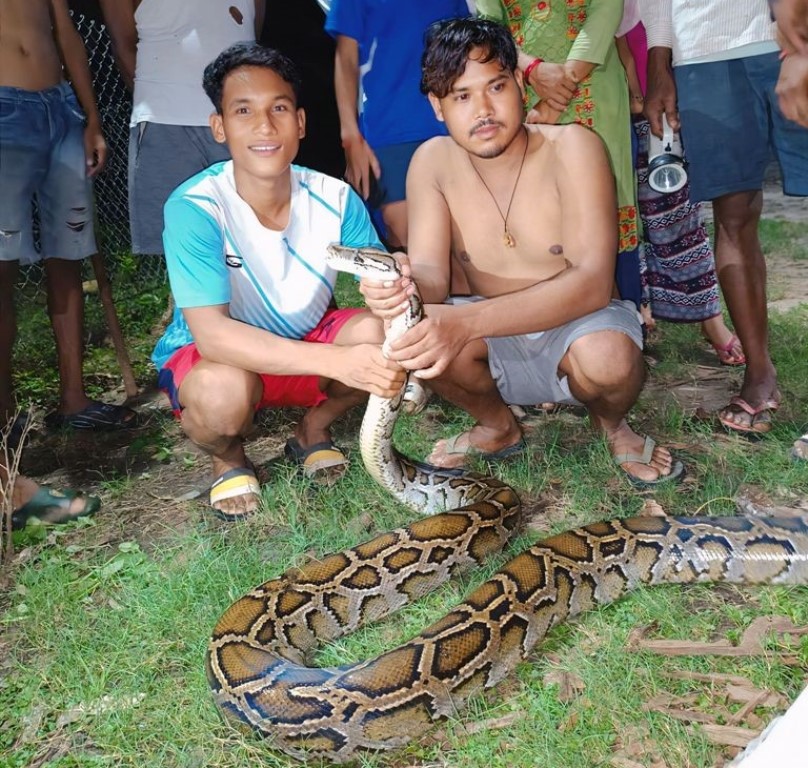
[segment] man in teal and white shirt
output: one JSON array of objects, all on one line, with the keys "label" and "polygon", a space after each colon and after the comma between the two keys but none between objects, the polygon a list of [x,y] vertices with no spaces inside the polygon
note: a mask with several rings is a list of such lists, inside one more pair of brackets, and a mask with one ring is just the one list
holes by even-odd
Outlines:
[{"label": "man in teal and white shirt", "polygon": [[368,392],[389,397],[399,391],[405,373],[382,356],[383,324],[364,309],[337,309],[333,293],[337,273],[326,264],[327,244],[382,247],[361,200],[344,182],[292,164],[305,130],[305,114],[298,106],[299,77],[293,63],[278,52],[250,42],[228,47],[205,71],[204,86],[216,109],[210,120],[214,139],[227,144],[232,160],[211,166],[176,188],[165,205],[164,245],[172,292],[176,303],[175,317],[153,352],[160,387],[166,391],[188,437],[212,457],[214,479],[209,502],[218,515],[232,521],[253,512],[260,502],[260,488],[242,444],[257,408],[293,406],[309,408],[286,445],[286,453],[312,478],[330,480],[345,469],[345,456],[331,442],[330,428],[334,420],[365,400]]}]

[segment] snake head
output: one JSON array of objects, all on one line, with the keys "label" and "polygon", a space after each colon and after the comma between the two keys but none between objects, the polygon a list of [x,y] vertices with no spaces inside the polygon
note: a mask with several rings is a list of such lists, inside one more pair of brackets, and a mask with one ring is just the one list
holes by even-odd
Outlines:
[{"label": "snake head", "polygon": [[337,270],[374,280],[384,281],[400,276],[400,270],[396,259],[385,251],[371,247],[358,247],[346,246],[336,243],[331,243],[327,247],[329,265]]}]

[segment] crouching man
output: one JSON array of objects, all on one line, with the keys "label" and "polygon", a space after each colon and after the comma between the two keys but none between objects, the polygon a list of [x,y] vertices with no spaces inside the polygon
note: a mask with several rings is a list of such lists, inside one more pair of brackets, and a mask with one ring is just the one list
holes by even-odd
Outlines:
[{"label": "crouching man", "polygon": [[[684,467],[667,450],[632,430],[625,419],[638,397],[644,381],[641,328],[634,304],[613,299],[618,220],[614,180],[599,136],[579,125],[523,124],[523,82],[512,37],[506,27],[479,19],[454,19],[430,27],[423,59],[422,88],[451,135],[428,140],[415,153],[407,177],[409,256],[399,254],[404,276],[391,286],[364,280],[361,288],[369,307],[383,319],[395,316],[416,286],[425,304],[426,318],[393,344],[391,358],[428,380],[437,393],[468,412],[477,421],[471,430],[436,444],[427,461],[442,467],[463,466],[473,454],[495,461],[523,449],[522,432],[508,405],[547,402],[584,404],[595,427],[605,436],[616,464],[633,484],[644,487],[681,478]],[[473,296],[449,297],[453,268],[461,270]]]},{"label": "crouching man", "polygon": [[305,114],[298,106],[299,76],[292,62],[275,50],[251,43],[231,46],[204,70],[204,87],[215,108],[210,121],[215,140],[227,144],[232,160],[210,166],[178,187],[166,202],[164,241],[169,276],[177,311],[153,354],[161,388],[166,391],[188,437],[212,457],[214,479],[209,502],[219,516],[232,521],[254,512],[260,501],[260,486],[242,445],[257,408],[295,406],[308,409],[286,445],[286,454],[312,478],[331,481],[345,469],[346,458],[331,440],[330,427],[337,418],[364,402],[368,393],[392,397],[405,381],[401,366],[382,357],[383,323],[366,310],[337,308],[334,298],[335,271],[325,264],[328,243],[382,247],[361,200],[344,182],[292,164],[305,131]]}]

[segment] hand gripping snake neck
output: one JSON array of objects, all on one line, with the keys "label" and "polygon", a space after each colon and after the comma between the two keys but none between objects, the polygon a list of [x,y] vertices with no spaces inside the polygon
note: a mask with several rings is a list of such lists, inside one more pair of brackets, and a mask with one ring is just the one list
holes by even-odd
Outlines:
[{"label": "hand gripping snake neck", "polygon": [[[396,500],[429,517],[288,572],[253,589],[227,608],[212,633],[206,657],[207,675],[216,704],[229,722],[268,737],[277,748],[304,761],[317,755],[338,763],[354,758],[358,751],[398,748],[434,722],[458,712],[470,696],[501,681],[554,626],[595,606],[608,604],[641,585],[725,582],[740,584],[808,584],[808,519],[739,517],[637,517],[597,522],[553,536],[516,555],[452,611],[406,643],[375,658],[340,667],[318,668],[307,665],[318,644],[331,641],[418,599],[462,569],[475,566],[505,545],[517,523],[521,506],[514,490],[495,478],[474,473],[442,470],[407,459],[392,447],[392,433],[402,398],[388,400],[370,395],[360,434],[361,453],[368,471]],[[392,256],[372,249],[330,246],[330,260],[334,269],[382,280],[399,275]],[[402,323],[404,330],[421,317],[421,306],[414,300]]]}]

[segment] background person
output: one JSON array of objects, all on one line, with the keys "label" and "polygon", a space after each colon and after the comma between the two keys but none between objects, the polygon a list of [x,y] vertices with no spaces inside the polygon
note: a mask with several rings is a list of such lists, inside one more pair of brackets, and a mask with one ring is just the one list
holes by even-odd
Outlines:
[{"label": "background person", "polygon": [[646,35],[639,18],[639,8],[636,0],[626,0],[624,18],[616,40],[628,80],[633,129],[637,143],[635,165],[637,176],[639,210],[643,229],[643,262],[644,312],[647,327],[652,328],[656,319],[682,323],[700,322],[702,333],[712,346],[721,364],[733,366],[743,365],[746,361],[740,340],[726,325],[722,316],[714,256],[700,204],[691,202],[688,182],[677,192],[657,192],[648,184],[650,123],[643,117],[647,52]]},{"label": "background person", "polygon": [[163,255],[163,207],[174,187],[208,166],[229,157],[226,146],[213,140],[209,129],[210,104],[202,87],[202,71],[223,49],[236,42],[256,40],[263,26],[265,0],[100,0],[103,17],[111,38],[116,61],[124,81],[134,94],[130,124],[128,170],[129,216],[133,254]]},{"label": "background person", "polygon": [[640,224],[636,196],[636,185],[631,145],[630,117],[625,74],[616,50],[615,35],[623,13],[623,4],[618,0],[576,0],[569,2],[546,0],[536,3],[515,3],[504,0],[475,0],[478,15],[501,22],[510,29],[519,50],[519,61],[527,86],[527,121],[564,124],[575,122],[593,130],[603,140],[617,185],[618,251],[615,275],[618,292],[621,298],[632,300],[639,309],[642,296],[639,255]]},{"label": "background person", "polygon": [[775,90],[780,70],[779,50],[766,0],[706,0],[696,5],[680,0],[641,0],[641,14],[648,38],[648,87],[644,109],[653,133],[661,137],[663,113],[673,129],[681,131],[683,145],[688,157],[692,200],[712,200],[715,229],[715,256],[718,276],[729,313],[746,355],[747,363],[741,390],[717,415],[725,429],[756,438],[770,431],[772,416],[781,403],[776,370],[769,353],[766,287],[766,264],[757,233],[763,202],[763,179],[772,151],[779,160],[786,195],[808,195],[808,130],[785,118],[778,105]]},{"label": "background person", "polygon": [[[93,221],[92,179],[104,166],[108,150],[101,129],[84,45],[71,19],[66,0],[4,0],[0,6],[0,233],[0,424],[6,423],[16,411],[11,362],[17,329],[14,302],[20,263],[29,264],[43,259],[47,289],[48,311],[55,340],[59,374],[59,405],[44,420],[51,429],[67,426],[79,429],[111,429],[133,425],[136,413],[131,409],[90,399],[86,394],[83,377],[84,303],[82,288],[82,261],[97,251]],[[37,249],[33,236],[32,201],[37,201],[41,240]]]},{"label": "background person", "polygon": [[424,34],[430,23],[442,19],[469,15],[466,0],[412,0],[406,3],[380,3],[369,0],[332,0],[324,27],[336,40],[334,75],[341,139],[346,161],[345,178],[372,209],[379,209],[384,224],[386,240],[391,247],[406,247],[408,242],[405,191],[406,174],[412,154],[422,141],[444,132],[419,87]]}]

